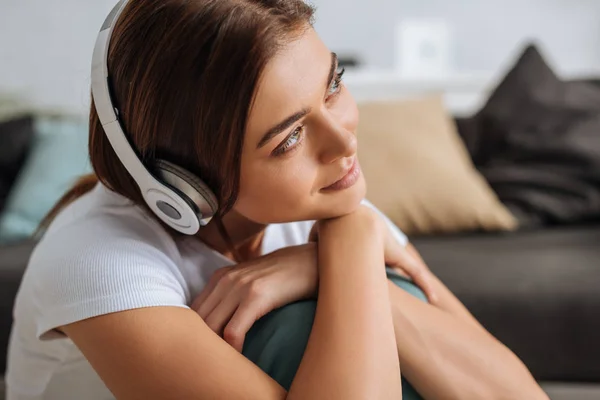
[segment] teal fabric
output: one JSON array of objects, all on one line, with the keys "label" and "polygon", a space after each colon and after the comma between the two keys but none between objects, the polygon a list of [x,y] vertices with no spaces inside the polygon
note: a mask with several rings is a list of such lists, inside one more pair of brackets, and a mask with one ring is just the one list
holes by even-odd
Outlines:
[{"label": "teal fabric", "polygon": [[36,118],[35,125],[35,136],[30,153],[12,188],[0,218],[0,242],[15,241],[29,237],[33,234],[42,219],[57,201],[72,185],[78,177],[91,171],[88,159],[88,125],[85,120],[72,117],[57,117],[41,116]]},{"label": "teal fabric", "polygon": [[[243,354],[279,383],[283,388],[289,389],[299,366],[310,334],[316,310],[316,300],[308,300],[293,303],[273,311],[255,323],[247,335],[244,343]],[[401,288],[420,299],[426,302],[426,296],[414,283],[388,269],[388,278]],[[402,377],[402,386],[403,400],[422,400],[422,398],[406,380]]]}]

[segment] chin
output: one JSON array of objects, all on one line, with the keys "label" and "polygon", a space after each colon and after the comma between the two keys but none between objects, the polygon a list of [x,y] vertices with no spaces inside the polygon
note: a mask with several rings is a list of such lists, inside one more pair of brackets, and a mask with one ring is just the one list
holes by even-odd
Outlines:
[{"label": "chin", "polygon": [[335,193],[324,194],[328,197],[323,200],[323,204],[327,204],[325,208],[321,210],[321,216],[313,219],[319,219],[334,218],[349,214],[355,211],[360,207],[361,201],[365,198],[366,192],[366,183],[362,174],[360,178],[352,187]]}]

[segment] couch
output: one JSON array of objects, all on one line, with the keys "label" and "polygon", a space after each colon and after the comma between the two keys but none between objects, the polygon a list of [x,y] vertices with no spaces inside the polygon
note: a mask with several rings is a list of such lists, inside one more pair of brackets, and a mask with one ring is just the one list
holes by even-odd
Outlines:
[{"label": "couch", "polygon": [[[589,200],[584,195],[598,190],[600,180],[589,172],[600,172],[592,160],[586,160],[586,188],[576,209],[577,213],[564,213],[569,207],[549,207],[536,215],[536,209],[547,205],[536,192],[521,190],[519,199],[513,195],[506,170],[497,169],[507,165],[506,160],[490,162],[490,152],[498,143],[484,143],[490,136],[481,135],[480,128],[494,122],[496,127],[511,119],[506,113],[507,105],[516,104],[510,99],[501,99],[516,89],[507,90],[504,83],[483,111],[472,118],[456,120],[462,138],[476,166],[498,194],[500,199],[520,220],[521,228],[514,231],[485,232],[476,230],[411,235],[411,239],[431,269],[457,296],[486,328],[520,357],[554,400],[600,399],[600,345],[595,343],[600,327],[600,245],[600,220],[598,210],[600,203]],[[545,89],[553,85],[557,88],[551,93],[562,99],[588,99],[575,105],[550,102],[550,110],[544,110],[536,102],[534,112],[526,115],[562,115],[571,122],[579,118],[589,125],[572,122],[555,126],[593,126],[600,111],[583,109],[600,97],[600,91],[591,92],[578,86],[565,90],[558,81],[548,84],[547,79],[557,80],[550,73],[540,74],[536,69],[544,67],[538,56],[529,49],[524,56],[525,71],[509,74],[515,87],[524,88],[523,82],[536,82],[542,75],[546,81],[538,84]],[[0,246],[0,378],[5,372],[6,349],[12,318],[13,300],[35,242],[27,238]],[[0,213],[10,184],[15,182],[16,166],[28,167],[17,153],[36,152],[21,142],[18,151],[3,151],[2,141],[7,135],[0,124]],[[30,136],[31,122],[26,118],[17,128],[23,130],[14,137],[25,139]],[[532,133],[531,122],[516,117],[510,128],[517,133],[520,124],[528,123],[526,132]],[[62,152],[65,146],[75,142],[67,134],[67,143],[54,146]],[[85,154],[85,150],[75,146],[70,154]],[[61,186],[74,177],[61,175]],[[3,164],[2,157],[10,158],[10,168]],[[534,170],[529,168],[527,178],[535,178]],[[528,168],[536,165],[531,158],[526,160]],[[546,129],[556,128],[547,124],[538,124]],[[494,140],[498,139],[499,129],[494,129]],[[571,107],[566,114],[559,112],[567,106]],[[505,113],[494,120],[494,112]],[[548,187],[562,182],[548,182]],[[15,201],[18,207],[24,201]],[[13,133],[18,129],[11,124]],[[539,99],[538,92],[532,98]],[[0,400],[2,383],[0,379]]]},{"label": "couch", "polygon": [[[502,234],[471,234],[414,238],[413,242],[435,274],[439,276],[489,331],[510,348],[523,360],[537,379],[541,381],[553,400],[600,399],[600,347],[597,343],[597,333],[600,329],[600,321],[597,317],[600,310],[600,270],[598,262],[600,258],[600,224],[595,225]],[[13,300],[28,259],[35,244],[32,240],[0,247],[0,376],[5,372],[5,351],[11,325]]]},{"label": "couch", "polygon": [[487,329],[521,358],[538,381],[541,381],[553,399],[600,399],[600,347],[597,343],[597,333],[600,328],[600,321],[597,317],[600,307],[600,263],[600,224],[572,227],[525,231],[506,234],[469,234],[446,237],[425,237],[412,240],[431,269],[457,296]]}]

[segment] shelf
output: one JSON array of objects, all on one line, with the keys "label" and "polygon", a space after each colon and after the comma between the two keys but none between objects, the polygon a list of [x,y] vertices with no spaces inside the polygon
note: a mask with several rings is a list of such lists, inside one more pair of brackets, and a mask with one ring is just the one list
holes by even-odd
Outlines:
[{"label": "shelf", "polygon": [[464,115],[473,114],[483,103],[496,82],[492,74],[479,73],[457,74],[434,77],[408,77],[402,76],[391,70],[361,69],[348,69],[344,75],[344,83],[358,102],[416,97],[429,94],[439,94],[443,96],[446,105],[453,114]]},{"label": "shelf", "polygon": [[492,74],[479,73],[455,74],[444,76],[420,77],[409,77],[403,76],[391,70],[363,69],[351,69],[347,68],[344,77],[346,83],[353,86],[372,85],[390,84],[395,85],[401,85],[407,88],[438,88],[464,90],[479,90],[488,86],[493,80]]}]

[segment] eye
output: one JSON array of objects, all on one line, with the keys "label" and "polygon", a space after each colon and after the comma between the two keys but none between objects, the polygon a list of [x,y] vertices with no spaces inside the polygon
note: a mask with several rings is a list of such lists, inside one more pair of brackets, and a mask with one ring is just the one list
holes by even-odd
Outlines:
[{"label": "eye", "polygon": [[341,84],[345,70],[346,69],[342,68],[336,74],[330,85],[327,98],[329,99],[330,98],[336,95],[340,92],[341,88]]},{"label": "eye", "polygon": [[274,150],[272,154],[275,156],[283,154],[290,151],[298,145],[302,138],[302,134],[305,126],[299,126],[287,137],[283,143]]}]

